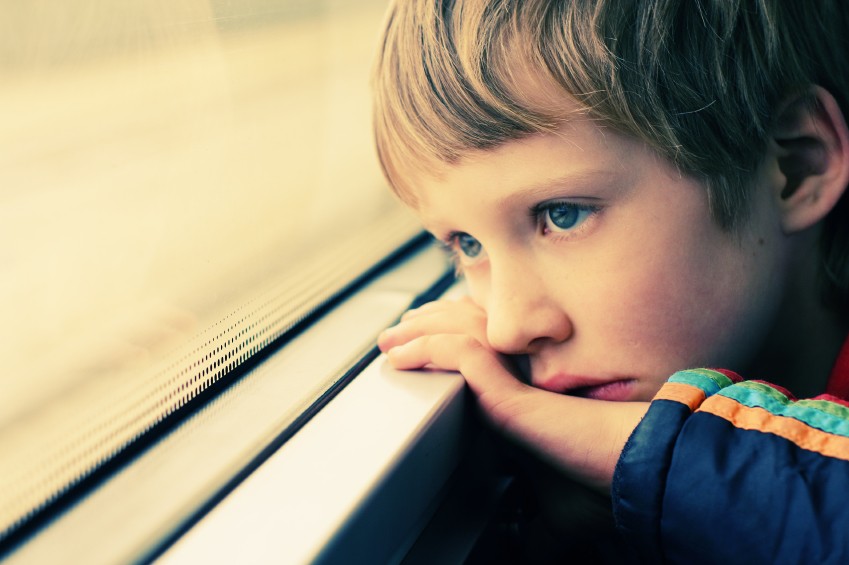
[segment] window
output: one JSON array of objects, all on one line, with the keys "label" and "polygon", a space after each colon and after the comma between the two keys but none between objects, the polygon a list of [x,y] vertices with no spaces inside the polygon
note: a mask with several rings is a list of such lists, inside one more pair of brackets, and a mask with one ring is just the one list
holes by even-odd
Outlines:
[{"label": "window", "polygon": [[385,4],[384,0],[198,0],[103,2],[92,0],[9,2],[0,9],[0,256],[0,308],[4,312],[0,348],[4,363],[0,391],[0,544],[12,538],[67,492],[203,395],[227,385],[256,354],[286,338],[286,333],[419,233],[414,220],[388,195],[373,154],[369,122],[368,70]]}]

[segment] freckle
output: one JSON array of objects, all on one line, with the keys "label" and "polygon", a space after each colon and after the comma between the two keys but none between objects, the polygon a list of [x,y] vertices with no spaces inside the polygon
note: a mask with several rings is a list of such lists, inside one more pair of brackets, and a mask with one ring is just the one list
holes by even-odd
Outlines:
[{"label": "freckle", "polygon": [[765,242],[763,238],[758,238],[758,245],[764,245]]}]

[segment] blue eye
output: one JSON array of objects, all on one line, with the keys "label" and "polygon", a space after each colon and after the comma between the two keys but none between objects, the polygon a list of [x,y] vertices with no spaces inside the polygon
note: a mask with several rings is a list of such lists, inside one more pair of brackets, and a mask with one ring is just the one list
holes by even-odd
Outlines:
[{"label": "blue eye", "polygon": [[597,210],[594,207],[584,206],[567,203],[554,203],[544,206],[539,212],[543,223],[543,230],[546,232],[564,232],[575,229],[579,226]]},{"label": "blue eye", "polygon": [[464,233],[456,234],[456,245],[464,256],[468,258],[476,258],[481,253],[482,249],[480,242],[468,234]]}]

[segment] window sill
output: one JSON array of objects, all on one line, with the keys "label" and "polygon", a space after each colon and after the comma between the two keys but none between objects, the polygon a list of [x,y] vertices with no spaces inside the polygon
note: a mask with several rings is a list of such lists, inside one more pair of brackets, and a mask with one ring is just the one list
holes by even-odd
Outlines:
[{"label": "window sill", "polygon": [[463,450],[463,380],[459,375],[440,373],[402,373],[389,369],[381,356],[290,440],[200,522],[156,561],[163,564],[232,562],[325,563],[379,563],[398,562],[423,527],[438,495],[459,461]]}]

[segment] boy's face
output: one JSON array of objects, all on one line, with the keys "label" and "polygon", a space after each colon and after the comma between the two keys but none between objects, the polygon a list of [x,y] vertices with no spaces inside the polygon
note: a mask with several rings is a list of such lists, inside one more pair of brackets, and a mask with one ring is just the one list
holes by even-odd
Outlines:
[{"label": "boy's face", "polygon": [[774,273],[782,272],[785,259],[777,211],[767,190],[754,190],[751,217],[739,234],[719,229],[709,213],[706,189],[697,181],[680,175],[676,169],[639,142],[578,118],[563,127],[558,135],[545,134],[507,143],[494,150],[474,153],[456,165],[445,166],[432,177],[413,179],[417,210],[426,228],[454,249],[474,300],[486,312],[486,338],[493,349],[503,353],[529,356],[532,384],[549,390],[609,400],[649,400],[673,371],[696,366],[725,367],[744,371],[763,342],[780,302],[783,286]]}]

